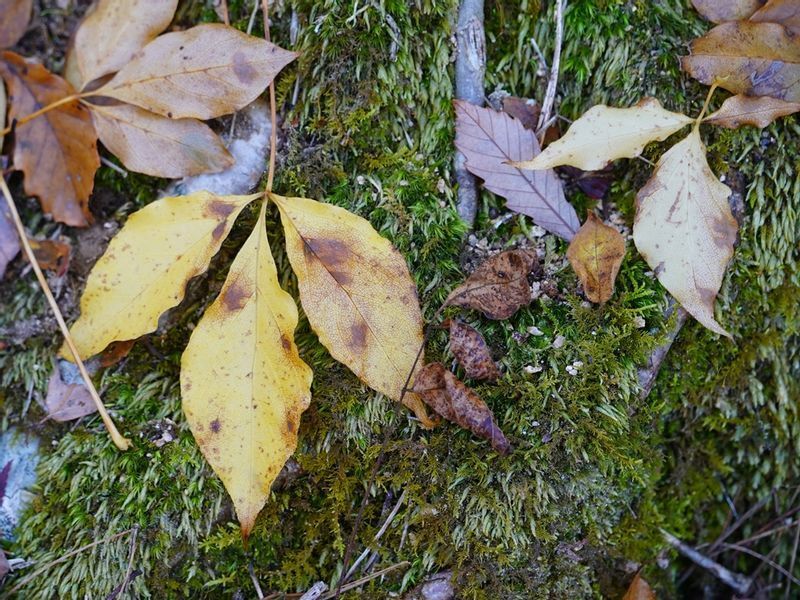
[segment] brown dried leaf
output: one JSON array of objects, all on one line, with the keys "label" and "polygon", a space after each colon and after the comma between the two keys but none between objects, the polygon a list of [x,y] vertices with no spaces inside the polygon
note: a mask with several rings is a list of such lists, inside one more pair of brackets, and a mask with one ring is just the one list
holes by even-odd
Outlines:
[{"label": "brown dried leaf", "polygon": [[73,420],[93,413],[97,410],[89,392],[79,377],[75,381],[64,382],[60,368],[56,365],[49,381],[47,395],[45,401],[45,407],[49,417],[55,421],[62,422]]},{"label": "brown dried leaf", "polygon": [[196,118],[204,120],[231,113],[242,108],[257,98],[283,67],[296,58],[296,53],[284,50],[264,40],[247,35],[231,27],[220,24],[202,24],[185,31],[168,33],[157,38],[148,44],[107,83],[96,91],[97,95],[115,98],[169,118]]},{"label": "brown dried leaf", "polygon": [[62,277],[68,269],[71,255],[71,247],[68,241],[54,240],[41,240],[29,239],[29,243],[33,251],[39,265],[42,269],[55,271],[57,276]]},{"label": "brown dried leaf", "polygon": [[471,431],[479,437],[488,440],[497,453],[505,455],[510,454],[511,446],[495,422],[492,412],[481,398],[452,374],[440,363],[436,362],[424,366],[416,376],[413,389],[437,414]]},{"label": "brown dried leaf", "polygon": [[128,355],[136,341],[137,340],[127,340],[123,341],[116,341],[109,344],[100,356],[100,366],[106,368],[116,364]]},{"label": "brown dried leaf", "polygon": [[482,311],[488,318],[498,320],[506,319],[516,313],[518,309],[530,303],[532,298],[528,276],[538,265],[538,259],[535,253],[529,250],[508,250],[488,258],[469,276],[465,282],[452,291],[444,302],[444,306],[458,306]]},{"label": "brown dried leaf", "polygon": [[178,0],[128,0],[124,2],[117,0],[99,0],[90,9],[76,31],[73,44],[68,56],[65,72],[76,75],[67,78],[76,89],[81,89],[84,84],[103,76],[118,71],[134,58],[141,49],[169,26],[178,4]]},{"label": "brown dried leaf", "polygon": [[2,278],[7,266],[20,250],[20,241],[11,217],[8,213],[8,209],[4,204],[0,204],[0,278]]},{"label": "brown dried leaf", "polygon": [[692,3],[697,11],[705,18],[715,23],[719,23],[742,20],[748,18],[764,4],[764,0],[692,0]]},{"label": "brown dried leaf", "polygon": [[761,128],[765,127],[780,117],[800,111],[800,102],[790,102],[765,96],[752,97],[739,94],[726,99],[718,110],[705,118],[703,122],[723,127],[734,129],[744,125],[750,125]]},{"label": "brown dried leaf", "polygon": [[24,34],[30,19],[32,7],[32,0],[0,0],[0,48],[7,48],[15,45]]},{"label": "brown dried leaf", "polygon": [[535,101],[513,96],[509,96],[502,99],[502,106],[503,112],[516,119],[528,130],[534,131],[537,127],[541,109],[540,105]]},{"label": "brown dried leaf", "polygon": [[625,254],[625,240],[616,229],[606,225],[593,213],[589,213],[587,220],[570,244],[567,253],[570,263],[581,281],[587,298],[594,303],[604,303],[612,297],[614,290],[614,284]]},{"label": "brown dried leaf", "polygon": [[110,106],[89,104],[100,141],[130,170],[157,177],[176,178],[210,172],[218,172],[232,165],[234,161],[216,134],[206,124],[194,119],[170,119],[131,105],[123,104]]},{"label": "brown dried leaf", "polygon": [[787,28],[796,34],[800,32],[800,3],[796,0],[769,0],[764,6],[757,11],[750,17],[750,21],[757,22],[768,22],[779,23]]},{"label": "brown dried leaf", "polygon": [[[77,101],[72,101],[16,127],[13,158],[14,168],[24,172],[24,186],[27,194],[38,196],[44,211],[52,214],[54,219],[72,226],[86,226],[91,220],[88,203],[94,182],[94,175],[100,163],[96,142],[97,138],[88,110]],[[75,92],[70,85],[38,64],[26,62],[24,58],[14,53],[8,51],[0,53],[0,74],[6,82],[11,100],[10,119],[18,119]]]},{"label": "brown dried leaf", "polygon": [[691,43],[691,55],[681,58],[682,68],[695,78],[707,85],[716,84],[734,93],[750,96],[767,96],[793,102],[800,102],[800,41],[783,26],[775,23],[757,23],[745,21],[723,23]]},{"label": "brown dried leaf", "polygon": [[445,325],[449,325],[450,343],[450,349],[460,365],[464,368],[467,378],[477,380],[493,380],[499,377],[500,373],[490,354],[488,346],[482,334],[469,325],[456,319],[451,319]]},{"label": "brown dried leaf", "polygon": [[622,600],[656,600],[656,596],[649,584],[641,577],[640,573],[637,573]]},{"label": "brown dried leaf", "polygon": [[473,105],[463,101],[455,101],[456,119],[456,146],[466,157],[468,170],[482,179],[487,189],[505,198],[507,207],[511,210],[530,216],[536,224],[569,241],[579,229],[580,223],[573,207],[566,201],[561,182],[552,170],[523,171],[506,163],[530,160],[540,153],[540,147],[533,132],[525,128],[521,122],[503,113]]}]

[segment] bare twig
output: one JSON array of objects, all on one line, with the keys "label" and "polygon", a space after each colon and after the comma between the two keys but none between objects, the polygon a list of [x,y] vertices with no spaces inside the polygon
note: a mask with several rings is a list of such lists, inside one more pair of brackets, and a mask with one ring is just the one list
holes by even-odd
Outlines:
[{"label": "bare twig", "polygon": [[328,589],[327,584],[321,581],[319,581],[306,591],[300,598],[300,600],[318,600]]},{"label": "bare twig", "polygon": [[785,576],[792,583],[800,585],[800,580],[796,578],[787,570],[767,557],[745,546],[734,544],[724,543],[723,547],[750,555],[762,561]]},{"label": "bare twig", "polygon": [[343,586],[335,592],[330,592],[320,597],[320,600],[329,600],[337,597],[342,592],[357,588],[366,583],[374,579],[381,577],[390,572],[400,568],[407,568],[411,563],[407,561],[403,561],[361,578],[349,584]]},{"label": "bare twig", "polygon": [[551,123],[550,119],[554,104],[557,87],[560,64],[561,51],[563,40],[564,18],[564,12],[566,0],[556,0],[555,13],[556,26],[555,43],[551,70],[545,95],[543,102],[537,129],[537,134],[540,144],[543,143],[547,129]]},{"label": "bare twig", "polygon": [[45,277],[30,245],[22,222],[4,178],[0,175],[0,185],[25,253],[31,265],[64,337],[66,343],[79,370],[91,397],[115,445],[121,450],[127,450],[130,446],[130,441],[120,434],[98,394],[74,343],[57,303],[50,290]]},{"label": "bare twig", "polygon": [[264,600],[264,596],[259,582],[256,576],[252,562],[253,561],[248,561],[248,566],[247,566],[250,577],[256,591],[257,597],[260,600]]},{"label": "bare twig", "polygon": [[[373,538],[373,542],[378,542],[385,532],[397,514],[407,494],[407,490],[404,490],[394,507],[384,522],[380,529]],[[343,579],[344,582],[351,577],[361,562],[368,556],[372,549],[367,548],[352,565]]]}]

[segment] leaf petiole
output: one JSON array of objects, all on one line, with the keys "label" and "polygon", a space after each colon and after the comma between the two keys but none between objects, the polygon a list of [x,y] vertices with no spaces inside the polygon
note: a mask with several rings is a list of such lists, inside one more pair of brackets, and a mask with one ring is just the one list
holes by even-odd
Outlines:
[{"label": "leaf petiole", "polygon": [[93,92],[85,92],[68,95],[52,103],[47,105],[36,111],[17,120],[7,127],[0,131],[0,138],[11,132],[13,128],[23,125],[35,118],[73,101],[81,99],[85,97],[92,96]]},{"label": "leaf petiole", "polygon": [[700,113],[694,122],[693,129],[698,129],[700,125],[704,118],[709,106],[713,94],[718,87],[717,83],[711,84],[711,86],[704,102],[704,104]]}]

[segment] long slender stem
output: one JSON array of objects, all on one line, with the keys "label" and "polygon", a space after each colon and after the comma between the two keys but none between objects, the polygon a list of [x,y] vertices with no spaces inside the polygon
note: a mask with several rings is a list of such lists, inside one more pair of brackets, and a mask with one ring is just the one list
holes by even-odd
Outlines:
[{"label": "long slender stem", "polygon": [[115,445],[121,450],[127,450],[130,446],[130,441],[120,434],[98,394],[73,341],[56,301],[51,292],[41,269],[30,245],[22,222],[4,178],[0,176],[0,185],[26,255],[41,286],[47,300],[61,330],[65,340],[97,409]]},{"label": "long slender stem", "polygon": [[711,86],[704,102],[701,112],[696,119],[694,125],[694,129],[697,129],[703,120],[708,109],[709,104],[714,92],[718,86],[715,82]]},{"label": "long slender stem", "polygon": [[92,95],[91,93],[76,93],[62,98],[52,103],[47,105],[36,111],[18,119],[11,125],[0,131],[0,138],[11,132],[13,128],[23,125],[37,117],[70,102]]},{"label": "long slender stem", "polygon": [[[270,115],[271,121],[270,147],[268,177],[266,187],[266,192],[271,194],[273,185],[275,168],[277,145],[277,128],[275,90],[274,81],[269,84]],[[270,41],[269,18],[269,4],[268,0],[262,0],[262,8],[264,23],[264,34],[265,40]]]}]

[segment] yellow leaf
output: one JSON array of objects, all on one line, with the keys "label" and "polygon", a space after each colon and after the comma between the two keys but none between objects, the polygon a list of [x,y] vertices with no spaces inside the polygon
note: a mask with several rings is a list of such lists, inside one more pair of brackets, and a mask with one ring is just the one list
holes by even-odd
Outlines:
[{"label": "yellow leaf", "polygon": [[264,40],[250,36],[222,24],[203,24],[184,31],[164,34],[148,44],[107,83],[96,91],[96,95],[114,98],[170,118],[196,118],[204,120],[231,113],[242,108],[257,98],[283,67],[294,59],[296,55]]},{"label": "yellow leaf", "polygon": [[690,117],[664,109],[656,98],[645,98],[631,108],[614,108],[603,105],[594,106],[574,122],[562,138],[552,143],[533,160],[511,164],[523,169],[544,169],[562,165],[570,165],[585,170],[596,170],[605,167],[608,162],[620,158],[637,157],[648,143],[663,140],[693,121]]},{"label": "yellow leaf", "polygon": [[[415,286],[402,255],[365,220],[341,208],[303,198],[286,198],[272,194],[270,198],[278,205],[286,237],[287,254],[298,279],[301,302],[312,327],[333,357],[347,366],[366,384],[398,402],[423,340],[423,323]],[[414,411],[425,427],[434,426],[417,394],[406,393],[402,402]],[[415,372],[423,365],[421,356]]]},{"label": "yellow leaf", "polygon": [[615,229],[606,225],[593,213],[589,213],[587,220],[573,239],[568,248],[567,256],[582,284],[587,297],[591,302],[604,303],[610,299],[614,291],[614,284],[625,253],[625,242],[621,234]]},{"label": "yellow leaf", "polygon": [[271,484],[295,449],[300,416],[310,402],[311,369],[300,359],[293,338],[299,316],[294,301],[279,285],[275,265],[269,249],[263,218],[258,223],[234,261],[222,290],[196,327],[182,358],[181,385],[183,408],[192,431],[204,455],[221,479],[233,500],[244,538],[248,536],[258,514],[269,496]]},{"label": "yellow leaf", "polygon": [[688,136],[665,153],[660,160],[652,177],[637,195],[637,209],[633,232],[636,247],[654,271],[662,284],[691,315],[707,328],[722,335],[731,337],[714,318],[714,302],[721,285],[726,266],[732,256],[738,225],[731,212],[728,201],[731,190],[716,178],[707,163],[705,147],[700,138],[698,129],[694,128]]},{"label": "yellow leaf", "polygon": [[[191,195],[167,198],[153,202],[130,216],[123,228],[91,271],[81,302],[81,316],[69,329],[82,359],[97,354],[114,341],[135,339],[156,329],[159,317],[168,309],[177,305],[183,298],[186,284],[191,278],[205,271],[224,240],[240,211],[260,195],[242,196],[216,196],[207,192],[199,192]],[[62,355],[71,358],[69,351],[62,347]]]}]

